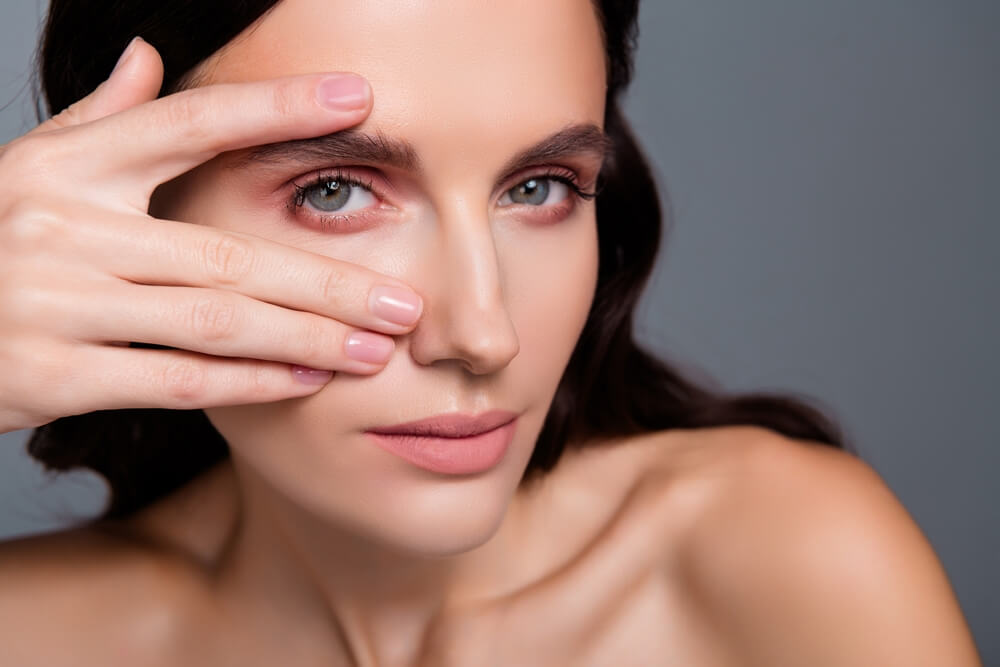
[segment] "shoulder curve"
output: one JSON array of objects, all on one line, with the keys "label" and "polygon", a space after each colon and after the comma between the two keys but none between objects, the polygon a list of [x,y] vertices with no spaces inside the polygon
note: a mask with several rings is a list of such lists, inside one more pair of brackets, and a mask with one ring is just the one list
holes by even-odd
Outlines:
[{"label": "shoulder curve", "polygon": [[159,556],[125,537],[91,524],[51,533],[27,536],[0,542],[0,664],[38,665],[79,664],[80,657],[89,655],[102,664],[117,664],[106,660],[108,650],[115,650],[119,657],[131,654],[146,655],[154,647],[169,647],[183,627],[183,616],[176,611],[189,608],[196,589],[189,572],[175,559]]},{"label": "shoulder curve", "polygon": [[751,425],[735,425],[706,428],[662,430],[627,438],[627,448],[636,470],[635,483],[654,489],[663,523],[658,524],[667,534],[667,559],[681,557],[695,549],[715,531],[706,527],[706,519],[721,512],[727,501],[735,501],[736,494],[742,492],[752,497],[754,483],[763,488],[773,488],[766,478],[802,477],[803,472],[791,473],[783,471],[796,465],[823,469],[828,459],[833,467],[866,466],[848,452],[819,443],[792,439],[767,428]]},{"label": "shoulder curve", "polygon": [[874,468],[854,454],[817,443],[795,440],[765,429],[742,428],[715,431],[706,466],[715,481],[710,492],[702,494],[694,520],[688,522],[669,567],[699,612],[747,664],[927,664],[979,665],[972,637],[944,569],[918,525]]}]

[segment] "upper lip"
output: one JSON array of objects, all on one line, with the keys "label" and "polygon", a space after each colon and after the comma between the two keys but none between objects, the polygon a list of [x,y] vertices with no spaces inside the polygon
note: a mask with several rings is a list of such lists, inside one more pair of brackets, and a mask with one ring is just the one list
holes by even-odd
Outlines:
[{"label": "upper lip", "polygon": [[518,417],[517,413],[501,410],[495,410],[476,415],[469,415],[457,413],[442,414],[419,420],[395,425],[368,429],[372,433],[390,435],[413,435],[437,437],[460,438],[472,436],[491,431],[512,421]]}]

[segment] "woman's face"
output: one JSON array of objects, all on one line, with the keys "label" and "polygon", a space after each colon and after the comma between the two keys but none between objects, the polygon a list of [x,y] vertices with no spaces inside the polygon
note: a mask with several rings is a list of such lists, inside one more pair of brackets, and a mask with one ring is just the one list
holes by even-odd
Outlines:
[{"label": "woman's face", "polygon": [[[165,212],[181,220],[253,234],[366,267],[403,280],[424,297],[424,316],[410,335],[396,337],[395,353],[383,371],[371,376],[340,374],[310,397],[260,405],[206,409],[208,417],[230,444],[234,460],[265,488],[324,521],[334,522],[370,539],[424,554],[456,553],[479,545],[493,534],[517,488],[561,376],[585,322],[595,288],[598,256],[594,203],[577,198],[561,178],[592,191],[602,160],[587,126],[603,127],[605,86],[604,54],[598,20],[590,0],[368,0],[283,0],[256,25],[205,63],[203,83],[255,80],[307,72],[354,71],[369,79],[374,92],[374,112],[357,130],[411,146],[418,164],[389,164],[351,156],[325,157],[317,150],[242,161],[249,152],[224,154],[181,178],[169,188]],[[486,473],[460,476],[429,473],[374,445],[364,430],[452,412],[478,414],[495,408],[519,413],[514,439],[502,461]],[[514,158],[569,127],[572,142],[509,173],[506,168]],[[297,199],[295,190],[323,177],[362,183],[328,205],[320,185]],[[530,179],[542,180],[549,190],[515,200],[510,191]]]}]

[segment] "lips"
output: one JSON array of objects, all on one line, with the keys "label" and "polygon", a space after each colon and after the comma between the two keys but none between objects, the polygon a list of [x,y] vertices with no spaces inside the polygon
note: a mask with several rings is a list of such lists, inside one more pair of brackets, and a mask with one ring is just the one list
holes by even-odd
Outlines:
[{"label": "lips", "polygon": [[517,417],[517,413],[501,410],[494,410],[479,415],[451,414],[444,414],[416,421],[389,426],[367,429],[371,433],[386,435],[408,435],[428,437],[453,438],[464,438],[492,431],[512,421]]}]

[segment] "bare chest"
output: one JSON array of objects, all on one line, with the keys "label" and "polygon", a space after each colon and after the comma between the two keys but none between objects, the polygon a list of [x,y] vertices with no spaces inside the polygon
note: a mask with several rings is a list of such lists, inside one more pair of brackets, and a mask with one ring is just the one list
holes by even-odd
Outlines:
[{"label": "bare chest", "polygon": [[534,608],[518,605],[503,612],[454,620],[429,646],[429,650],[418,663],[419,667],[495,666],[544,667],[651,667],[676,666],[721,667],[729,665],[719,644],[661,578],[651,573],[638,579],[635,587],[610,604],[603,600],[590,599],[587,592],[571,588],[550,590],[548,606],[539,604]]}]

